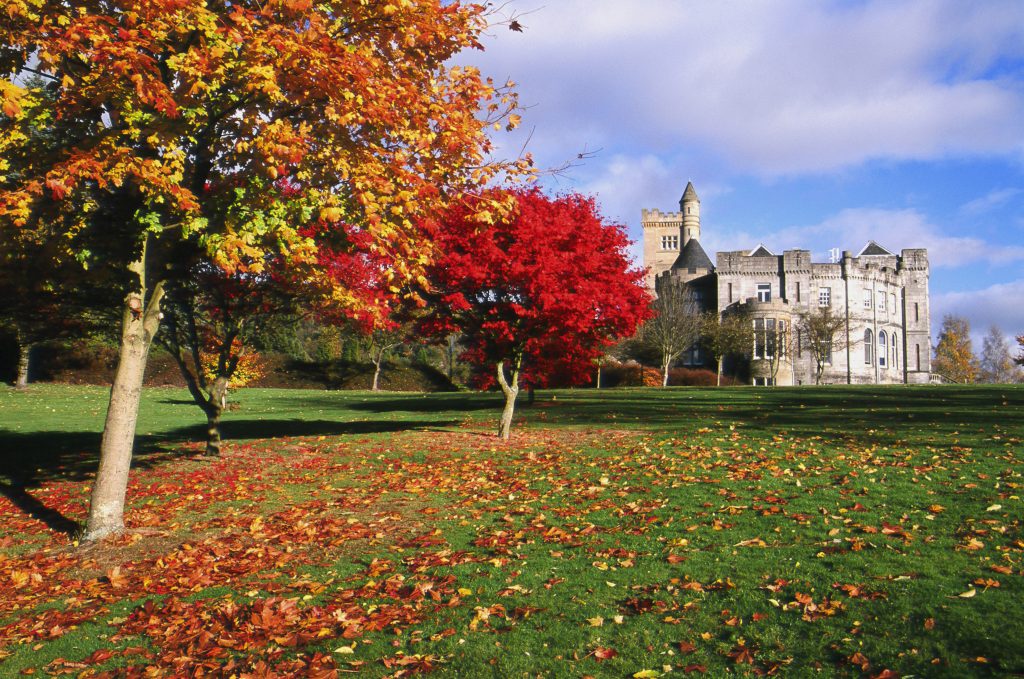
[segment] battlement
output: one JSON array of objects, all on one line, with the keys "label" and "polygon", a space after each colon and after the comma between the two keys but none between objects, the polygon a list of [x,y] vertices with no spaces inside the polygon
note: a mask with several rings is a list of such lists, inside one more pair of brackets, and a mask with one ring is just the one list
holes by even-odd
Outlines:
[{"label": "battlement", "polygon": [[658,209],[651,209],[643,208],[641,217],[642,225],[646,227],[647,225],[656,226],[671,225],[678,225],[682,223],[683,217],[682,212],[663,212]]}]

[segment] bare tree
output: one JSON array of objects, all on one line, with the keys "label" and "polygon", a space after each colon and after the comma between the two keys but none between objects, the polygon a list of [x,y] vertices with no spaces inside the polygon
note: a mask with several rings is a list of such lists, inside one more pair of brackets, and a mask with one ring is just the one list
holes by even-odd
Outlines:
[{"label": "bare tree", "polygon": [[408,332],[408,326],[401,326],[397,325],[385,328],[377,328],[367,334],[365,342],[371,360],[374,366],[374,372],[371,390],[375,392],[380,390],[380,379],[384,360],[390,351],[403,344]]},{"label": "bare tree", "polygon": [[833,352],[845,349],[849,345],[847,337],[843,330],[847,320],[842,316],[832,314],[830,307],[820,307],[810,311],[801,313],[798,327],[801,345],[805,345],[810,352],[815,365],[815,384],[819,384],[826,365],[831,363]]},{"label": "bare tree", "polygon": [[711,354],[716,358],[717,376],[716,385],[720,386],[725,356],[743,354],[750,351],[753,341],[753,331],[748,314],[737,312],[720,315],[714,312],[704,314],[701,326],[702,341]]},{"label": "bare tree", "polygon": [[997,326],[992,325],[983,340],[982,351],[980,359],[980,374],[979,381],[987,383],[1013,383],[1022,381],[1024,374],[1015,363],[1008,340]]},{"label": "bare tree", "polygon": [[642,326],[638,338],[643,347],[659,355],[662,372],[662,387],[667,386],[670,366],[683,352],[691,348],[700,338],[702,321],[698,304],[694,295],[688,286],[675,280],[668,280],[659,287],[657,299],[652,303],[653,317]]},{"label": "bare tree", "polygon": [[792,333],[784,320],[765,319],[776,323],[766,324],[765,333],[765,364],[768,370],[768,375],[771,379],[771,384],[776,384],[778,373],[782,364],[792,359]]}]

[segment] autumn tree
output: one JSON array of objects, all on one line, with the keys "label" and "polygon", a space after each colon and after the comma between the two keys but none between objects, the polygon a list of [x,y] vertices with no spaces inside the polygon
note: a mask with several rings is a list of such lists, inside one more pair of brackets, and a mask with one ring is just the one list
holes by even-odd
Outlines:
[{"label": "autumn tree", "polygon": [[1014,359],[1015,363],[1019,365],[1024,366],[1024,335],[1016,336],[1016,340],[1020,348],[1020,352]]},{"label": "autumn tree", "polygon": [[660,281],[657,290],[657,297],[652,304],[652,317],[645,322],[641,328],[638,337],[640,344],[659,356],[662,373],[662,386],[668,386],[669,370],[672,364],[685,351],[691,348],[700,338],[702,322],[699,306],[691,289],[683,283],[671,278]]},{"label": "autumn tree", "polygon": [[[121,348],[101,445],[101,463],[93,489],[86,538],[95,539],[120,530],[143,372],[161,318],[161,304],[177,260],[205,256],[228,275],[262,273],[268,255],[302,263],[316,261],[317,241],[299,232],[309,221],[356,224],[392,262],[387,271],[397,285],[415,276],[426,261],[416,218],[487,182],[502,170],[521,171],[529,160],[508,166],[489,162],[489,126],[516,124],[514,95],[482,78],[475,68],[449,65],[449,59],[463,48],[477,47],[486,19],[484,6],[437,0],[395,3],[336,0],[321,2],[182,2],[167,0],[80,4],[14,0],[5,5],[0,32],[0,219],[24,235],[82,243],[75,254],[83,263],[116,265],[124,275]],[[55,90],[52,98],[21,82],[25,73],[39,74]],[[359,313],[359,301],[341,290],[331,296]],[[59,143],[41,148],[39,129]],[[283,195],[280,179],[291,180],[290,193]]]},{"label": "autumn tree", "polygon": [[15,340],[19,351],[15,385],[18,389],[27,387],[30,373],[30,361],[34,348],[41,343],[84,334],[100,327],[104,319],[97,311],[105,305],[109,308],[111,300],[104,289],[89,284],[80,265],[62,257],[58,250],[62,244],[47,240],[38,243],[33,239],[8,239],[0,223],[0,240],[6,244],[0,251],[0,328],[8,328]]},{"label": "autumn tree", "polygon": [[979,362],[979,381],[986,383],[1014,383],[1024,380],[1024,374],[1016,364],[1011,352],[1010,344],[998,326],[992,325],[983,340],[982,351]]},{"label": "autumn tree", "polygon": [[220,455],[222,441],[220,421],[227,404],[229,388],[239,387],[252,376],[243,370],[244,379],[240,380],[239,370],[253,355],[247,351],[248,330],[273,315],[285,313],[292,303],[267,275],[227,275],[219,267],[199,261],[188,275],[177,276],[169,282],[163,306],[164,318],[156,339],[170,354],[178,366],[193,401],[207,417],[206,457]]},{"label": "autumn tree", "polygon": [[958,383],[972,383],[976,381],[979,373],[978,363],[972,348],[969,322],[963,317],[947,314],[944,318],[941,326],[932,364],[932,371],[948,379]]},{"label": "autumn tree", "polygon": [[440,252],[427,274],[433,290],[421,328],[436,337],[444,337],[458,330],[466,347],[463,357],[477,368],[478,385],[485,386],[497,382],[506,397],[498,434],[508,440],[520,383],[542,386],[556,376],[573,384],[588,380],[592,359],[617,338],[632,334],[647,314],[649,298],[642,286],[642,272],[631,267],[626,249],[629,244],[621,226],[604,221],[593,199],[573,194],[550,198],[536,190],[494,191],[486,196],[492,200],[513,199],[513,213],[490,224],[477,218],[464,206],[449,210],[434,221],[433,230]]},{"label": "autumn tree", "polygon": [[[109,305],[111,301],[104,286],[87,273],[74,257],[73,242],[66,238],[56,239],[38,226],[55,216],[39,210],[28,217],[26,225],[17,226],[9,220],[0,219],[0,320],[0,327],[6,327],[12,334],[18,346],[18,362],[15,386],[23,389],[28,384],[31,356],[36,345],[48,341],[81,334],[95,326],[100,317],[92,310]],[[25,142],[31,153],[11,153],[6,159],[6,175],[16,177],[26,172],[37,155],[51,152],[60,145],[60,140],[46,122],[52,115],[52,111],[40,111],[35,125],[31,125]],[[57,89],[38,76],[30,76],[25,85],[35,88],[43,101],[52,103]]]},{"label": "autumn tree", "polygon": [[815,384],[820,384],[826,366],[831,364],[834,352],[845,350],[848,346],[845,317],[833,314],[830,307],[821,307],[800,313],[797,329],[798,333],[797,341],[800,345],[800,349],[807,348],[814,365]]},{"label": "autumn tree", "polygon": [[729,356],[749,354],[752,348],[754,336],[752,327],[748,314],[736,311],[720,314],[713,312],[706,313],[702,318],[701,331],[701,341],[716,361],[716,386],[720,386],[725,358]]}]

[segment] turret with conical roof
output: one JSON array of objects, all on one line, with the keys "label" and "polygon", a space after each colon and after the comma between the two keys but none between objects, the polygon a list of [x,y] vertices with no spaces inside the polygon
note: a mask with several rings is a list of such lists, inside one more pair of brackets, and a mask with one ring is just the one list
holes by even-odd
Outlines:
[{"label": "turret with conical roof", "polygon": [[680,205],[682,216],[682,236],[683,246],[692,239],[700,240],[700,201],[694,188],[692,182],[688,182],[680,201]]}]

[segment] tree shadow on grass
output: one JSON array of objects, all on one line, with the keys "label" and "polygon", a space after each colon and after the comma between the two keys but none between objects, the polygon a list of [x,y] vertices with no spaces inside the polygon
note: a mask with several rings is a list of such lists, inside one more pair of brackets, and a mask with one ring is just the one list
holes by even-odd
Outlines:
[{"label": "tree shadow on grass", "polygon": [[[500,409],[504,402],[504,398],[501,394],[489,393],[468,393],[449,394],[439,394],[419,395],[406,397],[370,398],[364,401],[349,403],[348,407],[353,410],[377,413],[402,412],[433,413],[437,414],[450,412],[463,413],[471,411]],[[524,402],[519,402],[516,406],[521,406]]]},{"label": "tree shadow on grass", "polygon": [[0,494],[6,497],[19,509],[25,514],[44,523],[53,531],[74,537],[81,527],[79,523],[66,517],[58,511],[48,507],[28,492],[24,486],[0,482]]},{"label": "tree shadow on grass", "polygon": [[[224,441],[294,437],[317,436],[360,435],[400,432],[435,427],[451,426],[457,424],[457,420],[375,420],[340,422],[341,421],[296,419],[284,420],[242,420],[230,419],[222,422],[221,430]],[[205,441],[206,425],[194,425],[174,430],[167,434],[176,440]]]},{"label": "tree shadow on grass", "polygon": [[[93,477],[98,467],[101,434],[93,432],[14,432],[0,429],[0,493],[8,498],[17,508],[56,531],[72,535],[80,528],[79,524],[39,501],[28,492],[47,482],[60,481],[86,481]],[[223,423],[222,432],[226,441],[311,436],[364,435],[453,426],[458,422],[451,420],[434,420],[424,421],[392,420],[345,422],[297,419],[293,420],[230,420]],[[195,455],[195,448],[182,448],[183,443],[205,441],[205,426],[198,424],[179,428],[157,435],[140,435],[136,436],[132,462],[132,471],[153,468],[180,458]]]},{"label": "tree shadow on grass", "polygon": [[586,391],[558,395],[558,400],[538,400],[543,422],[523,413],[533,425],[564,425],[614,427],[640,427],[684,436],[702,428],[736,424],[744,434],[767,437],[784,432],[792,436],[833,438],[879,444],[893,444],[911,439],[948,438],[956,431],[992,430],[1008,426],[1007,414],[1024,407],[1024,390],[995,387],[953,390],[931,387],[886,386],[882,387],[806,387],[771,389],[757,388],[636,390],[608,391],[600,396]]}]

